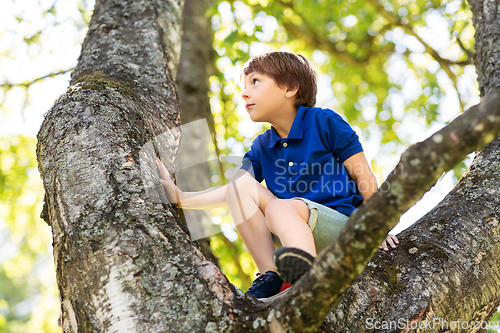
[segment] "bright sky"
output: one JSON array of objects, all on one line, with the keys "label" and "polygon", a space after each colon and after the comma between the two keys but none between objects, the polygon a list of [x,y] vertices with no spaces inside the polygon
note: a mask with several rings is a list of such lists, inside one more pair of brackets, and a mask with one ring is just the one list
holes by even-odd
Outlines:
[{"label": "bright sky", "polygon": [[[53,0],[41,0],[42,8],[38,5],[38,0],[25,0],[21,1],[3,0],[0,15],[0,51],[9,52],[10,58],[0,57],[0,82],[6,79],[10,83],[19,83],[27,81],[55,72],[72,68],[76,63],[80,50],[80,43],[84,37],[85,29],[78,29],[76,22],[80,17],[74,2],[70,1],[56,1],[56,9],[59,19],[59,24],[54,27],[55,17],[49,13],[42,19],[44,10],[48,10],[53,4]],[[30,87],[30,99],[23,111],[23,106],[25,102],[25,89],[16,87],[9,92],[6,106],[7,114],[0,114],[0,135],[9,133],[35,136],[43,119],[43,115],[53,104],[55,100],[67,89],[69,80],[69,73],[34,84]],[[29,48],[23,41],[23,35],[32,35],[42,29],[46,29],[40,40],[43,45],[42,49],[33,44]],[[16,20],[15,14],[24,19],[21,23]]]}]

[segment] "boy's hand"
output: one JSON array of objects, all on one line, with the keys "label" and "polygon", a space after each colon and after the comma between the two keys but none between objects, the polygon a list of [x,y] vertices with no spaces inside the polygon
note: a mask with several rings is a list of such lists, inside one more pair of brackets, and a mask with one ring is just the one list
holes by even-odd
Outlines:
[{"label": "boy's hand", "polygon": [[399,241],[395,235],[389,234],[388,234],[386,238],[379,247],[379,249],[383,249],[385,251],[389,251],[388,244],[391,248],[395,249],[397,244],[399,244]]},{"label": "boy's hand", "polygon": [[170,203],[178,205],[180,204],[179,196],[181,191],[178,188],[174,183],[170,177],[170,175],[168,171],[164,165],[159,158],[156,158],[156,163],[158,168],[160,172],[161,177],[160,182],[162,185],[166,190],[168,198],[170,202]]}]

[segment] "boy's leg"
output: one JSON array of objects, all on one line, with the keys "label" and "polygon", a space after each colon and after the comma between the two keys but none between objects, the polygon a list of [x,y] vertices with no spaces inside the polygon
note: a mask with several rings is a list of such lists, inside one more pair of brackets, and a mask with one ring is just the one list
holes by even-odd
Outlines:
[{"label": "boy's leg", "polygon": [[267,223],[271,231],[279,237],[283,246],[274,253],[274,259],[279,276],[287,283],[293,284],[308,271],[313,263],[316,252],[313,235],[308,223],[310,211],[308,206],[303,200],[289,199],[278,199],[271,202],[268,206],[265,214]]},{"label": "boy's leg", "polygon": [[274,195],[266,188],[249,175],[243,175],[231,183],[226,190],[226,200],[228,204],[237,230],[245,245],[249,251],[260,272],[275,271],[275,265],[272,258],[273,253],[275,249],[271,233],[266,223],[264,213],[269,204],[275,199]]},{"label": "boy's leg", "polygon": [[292,247],[300,249],[308,253],[314,257],[316,256],[316,251],[312,231],[307,223],[309,218],[309,209],[306,203],[301,200],[293,199],[277,199],[268,204],[265,214],[266,222],[271,232],[278,236],[283,247]]}]

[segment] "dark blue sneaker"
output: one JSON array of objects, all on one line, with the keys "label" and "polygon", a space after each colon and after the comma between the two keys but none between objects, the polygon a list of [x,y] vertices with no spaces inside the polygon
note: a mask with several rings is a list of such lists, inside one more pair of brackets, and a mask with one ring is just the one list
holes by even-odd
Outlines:
[{"label": "dark blue sneaker", "polygon": [[272,271],[269,271],[263,274],[259,274],[245,294],[253,296],[262,301],[267,301],[285,292],[289,288],[291,287],[291,284],[285,282],[279,277],[277,273]]},{"label": "dark blue sneaker", "polygon": [[313,263],[315,258],[313,256],[306,252],[297,248],[289,247],[282,247],[274,252],[273,256],[277,269],[279,276],[285,281],[292,284],[296,282],[301,277],[310,269]]}]

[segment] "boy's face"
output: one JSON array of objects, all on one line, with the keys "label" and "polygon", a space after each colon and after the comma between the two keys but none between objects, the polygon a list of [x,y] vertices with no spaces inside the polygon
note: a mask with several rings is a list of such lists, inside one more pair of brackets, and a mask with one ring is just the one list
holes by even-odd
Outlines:
[{"label": "boy's face", "polygon": [[295,93],[286,88],[280,88],[270,76],[257,72],[253,72],[243,76],[243,89],[241,94],[245,102],[246,109],[249,114],[252,121],[257,122],[268,122],[272,124],[279,119],[292,110],[296,111],[294,106],[295,98]]}]

